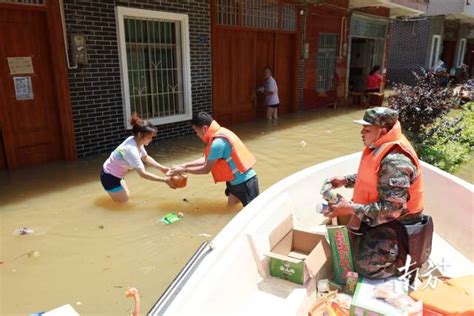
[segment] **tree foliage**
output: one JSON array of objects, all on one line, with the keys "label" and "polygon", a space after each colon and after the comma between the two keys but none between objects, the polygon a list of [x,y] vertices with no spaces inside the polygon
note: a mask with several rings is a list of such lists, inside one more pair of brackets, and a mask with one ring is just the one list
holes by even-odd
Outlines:
[{"label": "tree foliage", "polygon": [[441,85],[439,78],[433,73],[422,70],[418,73],[414,73],[416,79],[414,87],[404,84],[393,84],[395,94],[389,98],[389,107],[399,111],[399,119],[404,133],[411,142],[421,159],[440,168],[449,172],[453,171],[461,164],[470,158],[469,152],[474,149],[474,126],[474,118],[472,107],[469,103],[461,108],[459,97],[455,96],[452,87]]}]

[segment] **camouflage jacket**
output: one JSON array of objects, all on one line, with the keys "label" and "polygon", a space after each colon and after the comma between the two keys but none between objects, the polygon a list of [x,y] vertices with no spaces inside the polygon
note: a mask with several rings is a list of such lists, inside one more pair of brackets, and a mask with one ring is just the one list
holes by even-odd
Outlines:
[{"label": "camouflage jacket", "polygon": [[[379,176],[377,188],[378,190],[379,200],[375,202],[367,204],[359,204],[355,203],[353,207],[356,214],[361,220],[370,226],[376,226],[398,218],[407,212],[406,205],[409,198],[409,188],[411,183],[417,175],[417,168],[407,156],[398,152],[392,152],[382,160],[378,175]],[[353,188],[358,175],[356,174],[345,177],[347,181],[346,188]]]}]

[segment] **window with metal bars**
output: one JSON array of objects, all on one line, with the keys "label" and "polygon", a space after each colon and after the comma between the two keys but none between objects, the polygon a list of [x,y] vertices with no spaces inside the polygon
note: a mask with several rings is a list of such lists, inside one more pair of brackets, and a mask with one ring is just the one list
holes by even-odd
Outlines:
[{"label": "window with metal bars", "polygon": [[127,122],[131,114],[136,112],[143,118],[148,120],[157,125],[191,119],[191,100],[190,79],[188,19],[187,15],[164,12],[118,7],[117,12],[119,28],[119,37],[121,56],[122,83],[126,117]]},{"label": "window with metal bars", "polygon": [[338,37],[337,33],[320,33],[318,41],[317,66],[317,86],[316,88],[318,92],[322,92],[331,90],[335,90],[334,79],[336,66],[337,48],[337,43]]},{"label": "window with metal bars", "polygon": [[23,4],[40,5],[45,5],[46,0],[0,0],[0,3],[8,3]]},{"label": "window with metal bars", "polygon": [[460,67],[463,65],[466,47],[466,40],[467,39],[463,38],[459,40],[457,55],[456,60],[456,64],[455,62],[456,67]]},{"label": "window with metal bars", "polygon": [[216,16],[217,24],[229,26],[240,26],[252,28],[291,31],[296,31],[296,6],[291,4],[286,4],[268,0],[212,0],[216,2]]}]

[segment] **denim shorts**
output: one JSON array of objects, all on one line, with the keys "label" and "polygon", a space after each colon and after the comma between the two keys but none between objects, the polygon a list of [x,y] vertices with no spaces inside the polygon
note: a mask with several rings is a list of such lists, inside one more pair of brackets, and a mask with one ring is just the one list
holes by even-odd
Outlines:
[{"label": "denim shorts", "polygon": [[242,183],[235,185],[233,185],[226,181],[226,188],[225,193],[227,197],[231,193],[238,198],[242,203],[245,206],[251,202],[255,198],[259,195],[259,188],[258,179],[256,175],[255,176]]},{"label": "denim shorts", "polygon": [[102,185],[107,192],[117,192],[123,189],[123,188],[120,181],[123,180],[119,178],[107,173],[102,170],[101,171],[100,177],[101,183]]}]

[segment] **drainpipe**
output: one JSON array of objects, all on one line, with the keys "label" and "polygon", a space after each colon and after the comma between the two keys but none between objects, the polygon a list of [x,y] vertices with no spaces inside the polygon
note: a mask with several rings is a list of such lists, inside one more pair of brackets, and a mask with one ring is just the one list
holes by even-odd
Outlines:
[{"label": "drainpipe", "polygon": [[65,20],[64,13],[64,5],[63,0],[59,0],[60,12],[61,16],[61,20],[62,24],[65,50],[66,58],[67,65],[68,69],[78,69],[78,65],[77,64],[73,65],[70,64],[68,48],[68,42],[67,37]]},{"label": "drainpipe", "polygon": [[340,38],[339,54],[339,58],[342,58],[343,56],[343,52],[345,40],[345,35],[346,23],[347,19],[344,15],[341,20]]}]

